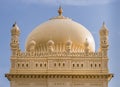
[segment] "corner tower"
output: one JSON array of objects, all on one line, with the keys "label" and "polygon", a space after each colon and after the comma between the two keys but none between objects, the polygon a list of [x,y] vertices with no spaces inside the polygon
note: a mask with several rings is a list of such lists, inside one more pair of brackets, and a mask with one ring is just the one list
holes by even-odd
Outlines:
[{"label": "corner tower", "polygon": [[108,36],[109,32],[104,22],[103,23],[103,24],[99,32],[100,38],[100,52],[101,52],[105,55],[107,56],[109,44],[108,40]]},{"label": "corner tower", "polygon": [[17,22],[15,22],[12,27],[11,32],[11,43],[10,43],[12,54],[13,55],[19,51],[20,51],[19,44],[19,40],[20,30],[16,23]]},{"label": "corner tower", "polygon": [[69,18],[62,15],[62,8],[60,7],[58,11],[59,15],[51,19],[35,28],[27,37],[25,46],[26,50],[23,52],[19,50],[19,38],[18,40],[19,33],[18,29],[16,25],[12,27],[15,28],[15,35],[13,32],[12,37],[13,39],[11,43],[12,52],[16,52],[11,56],[11,67],[10,72],[5,75],[9,80],[10,82],[10,87],[108,87],[108,81],[112,78],[113,74],[109,73],[108,64],[108,57],[106,51],[107,53],[108,47],[108,32],[106,29],[104,23],[102,28],[100,31],[100,51],[96,52],[95,51],[95,44],[94,39],[91,33],[82,25],[74,21]]}]

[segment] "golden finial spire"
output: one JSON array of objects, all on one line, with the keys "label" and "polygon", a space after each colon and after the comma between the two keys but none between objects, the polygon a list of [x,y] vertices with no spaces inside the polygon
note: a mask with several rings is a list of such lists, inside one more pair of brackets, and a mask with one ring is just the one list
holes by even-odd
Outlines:
[{"label": "golden finial spire", "polygon": [[59,16],[61,16],[63,12],[61,5],[58,10]]},{"label": "golden finial spire", "polygon": [[105,22],[103,20],[103,26],[105,26]]}]

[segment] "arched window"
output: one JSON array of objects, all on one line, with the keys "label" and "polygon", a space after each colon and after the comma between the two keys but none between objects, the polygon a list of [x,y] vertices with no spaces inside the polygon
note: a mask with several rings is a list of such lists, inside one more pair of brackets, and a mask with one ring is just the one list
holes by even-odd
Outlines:
[{"label": "arched window", "polygon": [[81,64],[81,67],[83,67],[83,64]]},{"label": "arched window", "polygon": [[99,64],[99,67],[101,67],[101,64]]},{"label": "arched window", "polygon": [[20,67],[20,66],[19,62],[17,66]]},{"label": "arched window", "polygon": [[77,64],[77,67],[79,67],[79,64]]},{"label": "arched window", "polygon": [[65,66],[65,63],[63,63],[63,66]]},{"label": "arched window", "polygon": [[40,67],[42,67],[42,64],[40,64]]},{"label": "arched window", "polygon": [[61,65],[59,62],[59,67]]},{"label": "arched window", "polygon": [[56,67],[56,63],[54,63],[54,67]]},{"label": "arched window", "polygon": [[46,68],[46,63],[44,65]]},{"label": "arched window", "polygon": [[75,64],[73,64],[73,67],[75,67]]},{"label": "arched window", "polygon": [[22,64],[22,67],[24,67],[24,64]]},{"label": "arched window", "polygon": [[91,68],[93,66],[91,63]]},{"label": "arched window", "polygon": [[26,64],[26,67],[28,67],[28,64]]},{"label": "arched window", "polygon": [[36,67],[38,67],[38,64],[36,64]]},{"label": "arched window", "polygon": [[95,64],[95,67],[97,67],[97,64]]}]

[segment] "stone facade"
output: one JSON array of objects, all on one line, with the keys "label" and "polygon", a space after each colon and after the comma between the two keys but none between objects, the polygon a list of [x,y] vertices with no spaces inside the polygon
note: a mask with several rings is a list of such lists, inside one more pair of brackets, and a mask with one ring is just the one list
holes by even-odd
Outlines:
[{"label": "stone facade", "polygon": [[[84,43],[84,47],[79,51],[72,50],[72,41],[68,40],[65,45],[59,45],[61,44],[54,46],[54,44],[55,44],[53,40],[50,40],[45,44],[47,48],[41,47],[42,51],[41,51],[37,49],[36,51],[36,44],[37,44],[34,40],[30,42],[30,46],[29,50],[22,52],[19,47],[19,37],[20,31],[18,27],[15,22],[11,31],[11,37],[12,35],[11,42],[11,48],[12,52],[11,59],[11,67],[10,72],[5,75],[9,80],[10,82],[10,87],[108,87],[108,82],[113,76],[113,74],[109,73],[108,64],[108,53],[107,55],[108,47],[108,31],[104,23],[102,27],[100,30],[100,47],[98,52],[95,52],[89,51],[89,43],[86,38],[86,42]],[[62,18],[61,7],[58,12],[59,12],[60,16],[59,18]],[[54,47],[58,47],[59,48],[54,48]]]}]

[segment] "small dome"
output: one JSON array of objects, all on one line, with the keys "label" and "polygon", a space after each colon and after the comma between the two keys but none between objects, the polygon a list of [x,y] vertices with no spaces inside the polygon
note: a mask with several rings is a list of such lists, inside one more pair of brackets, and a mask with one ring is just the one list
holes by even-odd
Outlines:
[{"label": "small dome", "polygon": [[[26,49],[30,48],[29,47],[28,43],[29,44],[31,40],[34,40],[36,43],[36,47],[35,47],[37,51],[46,51],[47,49],[47,44],[49,40],[55,41],[54,42],[54,51],[65,51],[66,42],[70,39],[70,44],[72,41],[71,51],[76,51],[78,52],[84,50],[84,44],[86,39],[86,37],[89,44],[89,48],[91,52],[94,52],[95,50],[95,43],[92,35],[85,27],[78,23],[68,18],[63,16],[64,15],[60,15],[58,16],[53,18],[42,24],[41,24],[32,31],[27,38],[26,43]],[[63,13],[58,13],[61,14]]]},{"label": "small dome", "polygon": [[69,39],[66,43],[66,45],[72,45],[72,41],[70,40]]},{"label": "small dome", "polygon": [[52,40],[51,40],[49,40],[47,44],[50,46],[55,44],[54,43]]},{"label": "small dome", "polygon": [[86,48],[87,47],[89,46],[89,43],[87,39],[86,40],[84,44]]},{"label": "small dome", "polygon": [[30,43],[30,45],[36,45],[36,43],[33,39]]}]

